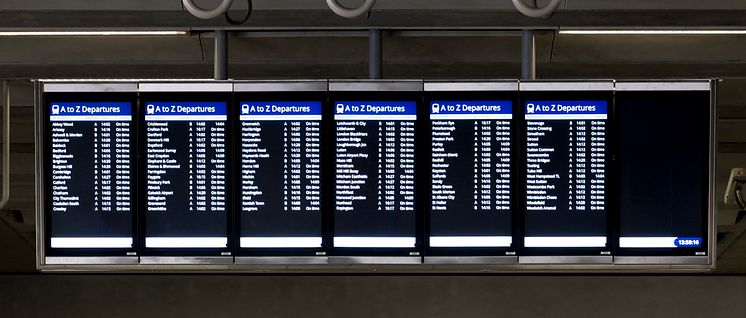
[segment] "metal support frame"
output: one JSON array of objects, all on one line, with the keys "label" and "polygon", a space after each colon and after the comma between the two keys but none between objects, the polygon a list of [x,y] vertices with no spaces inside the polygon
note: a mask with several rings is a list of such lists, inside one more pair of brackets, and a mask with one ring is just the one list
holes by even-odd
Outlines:
[{"label": "metal support frame", "polygon": [[522,32],[521,65],[521,78],[524,79],[532,80],[536,79],[536,57],[535,38],[535,34],[534,30],[525,30]]},{"label": "metal support frame", "polygon": [[380,29],[371,29],[369,32],[369,79],[382,79],[382,33]]},{"label": "metal support frame", "polygon": [[227,30],[216,30],[214,40],[214,80],[228,80],[227,70],[228,66],[227,37]]},{"label": "metal support frame", "polygon": [[3,125],[2,129],[3,133],[3,141],[2,184],[2,197],[0,200],[0,209],[4,209],[9,201],[10,195],[10,145],[11,141],[10,136],[10,109],[11,105],[10,92],[10,81],[6,79],[3,83],[4,102],[3,113]]},{"label": "metal support frame", "polygon": [[[211,272],[232,273],[293,273],[324,274],[357,273],[439,273],[443,274],[464,273],[476,274],[501,273],[534,273],[538,272],[569,273],[684,273],[704,272],[712,270],[715,266],[714,227],[715,222],[714,179],[710,178],[709,232],[710,248],[708,256],[682,257],[614,257],[613,263],[598,263],[591,259],[575,259],[574,262],[559,264],[550,259],[528,259],[534,263],[521,262],[516,264],[515,258],[473,258],[454,263],[444,259],[426,260],[424,264],[391,264],[387,258],[377,260],[375,264],[350,263],[356,260],[371,261],[364,258],[341,259],[337,257],[319,257],[285,260],[280,265],[277,258],[259,259],[243,259],[235,258],[233,263],[227,261],[232,257],[214,258],[151,258],[141,259],[136,256],[130,257],[50,257],[45,254],[44,186],[41,181],[44,174],[44,115],[42,103],[44,92],[60,92],[60,88],[52,89],[52,83],[42,80],[35,83],[35,152],[36,208],[37,270],[48,271],[106,272],[156,272],[179,273]],[[322,80],[314,85],[302,88],[317,87],[316,91],[372,91],[383,92],[420,90],[430,86],[420,80],[375,82],[365,81],[330,81]],[[236,91],[236,85],[245,85],[249,82],[200,82],[175,80],[170,82],[136,81],[128,84],[139,92],[192,91],[196,88],[209,91]],[[578,90],[601,89],[602,84],[588,85],[609,80],[592,82],[584,81],[577,82],[567,81],[553,83],[545,82],[519,85],[518,81],[496,82],[491,81],[476,86],[486,90],[506,90],[545,89],[549,86],[556,89],[574,89],[568,86],[571,82]],[[704,80],[627,83],[627,87],[637,90],[643,88],[672,90],[672,82],[679,86],[678,90],[692,90],[704,86]],[[714,168],[716,132],[715,86],[714,82],[710,86],[711,93],[710,160],[709,174],[714,176]],[[253,90],[287,91],[280,81],[255,81]],[[86,88],[86,90],[71,90],[72,92],[89,91],[93,83],[62,80],[63,85]],[[121,84],[114,82],[109,83],[95,82],[104,91],[115,91]],[[463,82],[456,85],[456,90],[474,90],[474,82]],[[441,86],[440,81],[432,81],[430,85]],[[614,90],[620,90],[618,82],[613,85]],[[290,87],[297,87],[297,82]],[[581,261],[588,263],[575,263]]]}]

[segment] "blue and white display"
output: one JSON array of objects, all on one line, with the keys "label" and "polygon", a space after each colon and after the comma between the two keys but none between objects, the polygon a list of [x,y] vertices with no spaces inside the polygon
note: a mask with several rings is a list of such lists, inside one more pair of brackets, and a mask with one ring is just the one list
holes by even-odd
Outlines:
[{"label": "blue and white display", "polygon": [[512,203],[512,172],[511,158],[513,149],[512,142],[512,101],[430,101],[431,156],[431,172],[430,229],[429,246],[436,248],[492,247],[509,247],[513,244],[511,215]]},{"label": "blue and white display", "polygon": [[132,119],[132,110],[131,103],[127,102],[55,102],[49,104],[50,121],[128,121]]},{"label": "blue and white display", "polygon": [[388,101],[384,102],[378,101],[338,101],[334,103],[335,115],[335,120],[416,120],[416,102],[412,101]]},{"label": "blue and white display", "polygon": [[512,119],[512,101],[432,101],[430,104],[430,120],[457,120],[461,119],[470,120],[507,120]]},{"label": "blue and white display", "polygon": [[333,103],[334,107],[336,132],[334,224],[334,247],[353,248],[414,248],[416,243],[415,180],[416,109],[417,103],[413,101],[338,101]]},{"label": "blue and white display", "polygon": [[222,121],[227,120],[227,106],[225,102],[149,102],[145,104],[145,121]]},{"label": "blue and white display", "polygon": [[224,249],[228,247],[227,217],[228,209],[228,176],[227,139],[229,134],[226,102],[218,101],[196,102],[152,102],[146,100],[143,104],[145,115],[145,150],[143,154],[146,165],[145,176],[146,180],[145,221],[145,248],[203,248]]},{"label": "blue and white display", "polygon": [[321,120],[321,102],[317,101],[280,102],[279,102],[240,102],[240,120],[244,121],[248,120],[253,121],[265,121],[286,120],[290,121],[295,120]]},{"label": "blue and white display", "polygon": [[133,248],[133,237],[132,214],[135,210],[132,197],[134,175],[132,145],[132,104],[128,102],[54,102],[48,103],[50,138],[50,153],[51,177],[49,189],[50,233],[50,248],[55,249],[120,249],[127,250]]},{"label": "blue and white display", "polygon": [[526,175],[525,194],[525,247],[556,248],[594,247],[599,248],[607,247],[606,180],[606,125],[608,108],[605,100],[569,101],[542,101],[528,100],[523,104],[526,127],[525,143],[526,151],[524,166]]},{"label": "blue and white display", "polygon": [[263,249],[290,248],[317,249],[322,247],[321,176],[321,136],[322,103],[318,101],[244,101],[239,103],[240,123],[240,186],[240,202],[238,208],[240,212],[239,246],[249,253],[256,253]]},{"label": "blue and white display", "polygon": [[607,119],[608,110],[607,101],[599,100],[593,101],[529,101],[525,102],[524,112],[527,120],[591,120],[595,119],[599,120],[603,120]]}]

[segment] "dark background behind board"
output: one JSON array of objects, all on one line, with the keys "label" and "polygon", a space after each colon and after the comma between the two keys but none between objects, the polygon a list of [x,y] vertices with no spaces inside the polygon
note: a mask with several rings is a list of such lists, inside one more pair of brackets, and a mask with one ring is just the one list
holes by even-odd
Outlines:
[{"label": "dark background behind board", "polygon": [[[12,78],[12,152],[11,203],[0,215],[0,272],[0,317],[236,317],[240,316],[275,317],[383,317],[593,317],[618,318],[641,317],[740,317],[746,310],[746,277],[694,276],[627,276],[615,277],[576,275],[556,276],[360,276],[134,275],[47,274],[15,275],[6,272],[34,272],[34,134],[32,78],[165,78],[211,78],[213,49],[211,37],[194,35],[174,37],[4,37],[0,70],[3,77]],[[717,36],[578,36],[539,31],[536,38],[537,75],[542,78],[696,78],[725,77],[718,94],[719,128],[716,181],[718,219],[726,236],[718,250],[718,273],[746,272],[746,238],[732,225],[738,210],[720,203],[730,169],[746,163],[746,68],[743,35]],[[729,0],[695,1],[670,0],[568,1],[551,19],[530,19],[518,14],[510,1],[462,1],[440,0],[378,1],[370,19],[342,19],[331,13],[323,1],[294,0],[290,1],[255,1],[255,13],[246,26],[312,27],[339,26],[367,27],[401,25],[550,27],[586,26],[711,28],[716,27],[743,28],[746,2]],[[384,32],[383,78],[517,78],[520,74],[520,35],[410,37]],[[288,78],[367,78],[367,39],[356,34],[349,37],[309,38],[229,37],[230,76],[237,79]],[[89,1],[0,1],[3,27],[138,28],[202,25],[210,29],[224,25],[224,19],[199,20],[186,14],[179,0]],[[237,0],[231,16],[238,18],[245,3]],[[210,8],[215,1],[196,0],[199,5]],[[739,239],[727,245],[729,235]],[[361,2],[340,1],[350,6]]]}]

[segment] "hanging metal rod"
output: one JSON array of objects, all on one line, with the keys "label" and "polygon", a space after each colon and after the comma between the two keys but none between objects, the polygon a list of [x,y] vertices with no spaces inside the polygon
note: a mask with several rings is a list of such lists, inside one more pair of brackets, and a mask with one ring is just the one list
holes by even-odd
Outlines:
[{"label": "hanging metal rod", "polygon": [[10,195],[10,145],[11,141],[10,136],[10,109],[11,105],[10,92],[10,81],[6,79],[3,83],[4,104],[3,107],[3,127],[2,125],[3,139],[2,186],[2,194],[0,200],[0,209],[4,209],[9,201]]}]

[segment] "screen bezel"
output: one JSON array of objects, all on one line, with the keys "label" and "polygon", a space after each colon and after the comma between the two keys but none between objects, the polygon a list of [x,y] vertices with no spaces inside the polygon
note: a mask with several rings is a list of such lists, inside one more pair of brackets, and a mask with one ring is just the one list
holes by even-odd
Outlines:
[{"label": "screen bezel", "polygon": [[[139,212],[141,216],[139,224],[139,248],[141,256],[167,257],[172,256],[194,257],[211,256],[232,256],[235,234],[233,230],[233,202],[231,190],[226,190],[226,230],[227,244],[226,248],[145,248],[145,238],[147,234],[146,191],[139,191]],[[141,105],[151,102],[204,102],[213,101],[226,103],[227,113],[226,125],[231,125],[231,118],[232,92],[187,92],[172,91],[168,92],[140,92],[139,100]],[[138,178],[138,189],[146,189],[146,159],[142,154],[146,153],[147,141],[147,134],[141,132],[146,126],[144,107],[139,107],[138,119],[142,126],[138,132],[139,145]],[[232,162],[233,152],[232,141],[233,137],[232,128],[228,126],[226,130],[226,189],[233,189]]]},{"label": "screen bezel", "polygon": [[[415,179],[415,234],[415,248],[359,248],[333,247],[333,241],[335,226],[335,212],[332,204],[330,208],[331,212],[328,219],[330,235],[331,233],[329,256],[344,257],[412,257],[421,258],[422,253],[424,228],[422,219],[423,215],[423,181]],[[417,115],[415,130],[415,170],[418,177],[428,170],[423,170],[423,165],[417,160],[425,151],[422,145],[423,128],[420,124],[426,111],[423,107],[423,95],[421,91],[368,91],[362,90],[358,91],[329,91],[329,105],[333,105],[337,101],[341,100],[354,101],[416,101]],[[330,117],[329,126],[324,128],[328,131],[326,142],[336,143],[335,139],[336,125],[334,119],[333,107],[328,107],[324,117]],[[336,180],[334,164],[337,150],[333,148],[329,150],[332,161],[332,166],[325,180],[331,180],[333,185]],[[326,190],[330,193],[330,205],[334,200],[334,192]],[[368,262],[368,258],[362,262]]]},{"label": "screen bezel", "polygon": [[[429,242],[431,231],[431,223],[432,206],[430,201],[432,177],[430,162],[432,158],[432,152],[431,147],[427,147],[425,159],[427,171],[426,176],[427,193],[429,194],[425,201],[424,230],[424,257],[462,257],[485,256],[503,257],[515,259],[517,255],[519,239],[516,235],[518,228],[516,203],[519,197],[516,189],[518,185],[517,170],[517,160],[511,160],[511,207],[510,214],[511,224],[510,228],[512,240],[511,247],[430,247]],[[429,104],[435,100],[455,101],[502,100],[511,101],[513,106],[511,124],[511,158],[516,158],[521,145],[516,143],[516,139],[518,131],[518,124],[522,117],[518,117],[516,113],[518,102],[518,88],[514,90],[488,91],[484,90],[456,91],[426,91],[424,104],[426,112],[425,124],[426,132],[422,138],[427,139],[427,145],[431,143],[432,124],[429,117],[430,111]],[[490,263],[495,260],[485,259],[485,263]]]},{"label": "screen bezel", "polygon": [[[615,167],[613,163],[614,120],[613,89],[605,90],[579,90],[567,89],[563,90],[553,90],[519,91],[519,108],[518,137],[517,142],[520,148],[519,156],[516,160],[520,162],[518,170],[518,178],[521,184],[516,190],[519,194],[518,207],[520,222],[519,235],[520,239],[519,246],[519,257],[547,257],[548,262],[556,262],[550,259],[555,256],[557,264],[565,262],[561,257],[569,257],[568,261],[573,263],[578,262],[596,262],[611,263],[613,246],[616,211],[612,198],[616,190],[614,186],[614,175]],[[526,172],[520,168],[525,164],[526,156],[525,136],[527,131],[523,105],[530,100],[602,100],[607,102],[606,138],[607,142],[606,153],[606,225],[606,247],[525,247],[526,205],[523,198],[526,191]],[[578,261],[572,257],[598,257],[598,260],[581,259]]]},{"label": "screen bezel", "polygon": [[[705,82],[683,82],[658,83],[652,82],[628,82],[633,85],[637,84],[646,87],[641,89],[619,90],[615,91],[615,112],[621,111],[616,106],[619,95],[631,94],[633,98],[640,98],[637,96],[664,95],[682,93],[694,94],[698,93],[707,94],[708,104],[707,112],[710,117],[702,119],[707,121],[708,131],[707,151],[702,151],[702,161],[709,164],[701,171],[705,177],[701,188],[708,190],[702,193],[702,210],[700,231],[703,242],[699,248],[624,248],[620,247],[622,213],[620,204],[621,194],[621,189],[616,193],[616,197],[618,211],[614,242],[614,251],[615,259],[623,262],[627,259],[639,263],[658,263],[662,260],[666,260],[672,263],[701,263],[712,258],[713,250],[712,221],[713,215],[712,202],[714,193],[712,188],[713,178],[713,160],[714,152],[713,147],[716,116],[715,115],[715,83],[707,83],[709,90],[695,89],[689,89],[692,84],[705,84]],[[624,154],[617,150],[618,161],[624,160]],[[616,180],[621,180],[621,166],[616,171],[617,175]],[[622,119],[618,117],[616,127],[622,127],[618,121]],[[615,147],[620,147],[621,143],[615,141]],[[621,138],[621,131],[616,138]]]},{"label": "screen bezel", "polygon": [[[40,109],[43,125],[43,147],[45,151],[42,159],[43,178],[41,178],[41,185],[43,193],[43,232],[44,256],[55,257],[112,257],[133,256],[137,255],[139,241],[138,236],[138,178],[137,167],[138,147],[137,92],[71,91],[67,92],[42,92]],[[51,185],[51,159],[49,149],[51,149],[51,128],[50,113],[48,105],[52,102],[110,102],[114,101],[131,103],[132,111],[130,146],[130,170],[132,181],[131,198],[131,236],[133,240],[132,248],[51,248],[52,225],[51,204],[51,191],[47,191]]]},{"label": "screen bezel", "polygon": [[[324,178],[330,165],[321,165],[320,173],[321,187],[321,210],[319,214],[320,222],[319,234],[323,240],[320,248],[244,248],[240,247],[241,229],[241,195],[234,195],[234,208],[235,253],[237,257],[243,256],[252,257],[273,256],[278,257],[292,257],[325,256],[329,248],[330,242],[328,225],[325,221],[329,206],[324,186],[329,184],[328,178]],[[235,91],[232,106],[234,114],[238,114],[237,110],[242,102],[249,101],[261,102],[266,101],[317,101],[321,102],[322,119],[320,125],[320,153],[322,162],[329,162],[327,146],[325,141],[329,117],[327,110],[328,106],[326,91],[265,91],[261,92]],[[232,162],[236,175],[233,186],[235,191],[240,194],[240,182],[241,163],[240,152],[241,146],[240,129],[241,118],[237,115],[229,120],[233,128],[233,136],[237,136],[233,141],[233,146],[237,155],[232,158]]]}]

